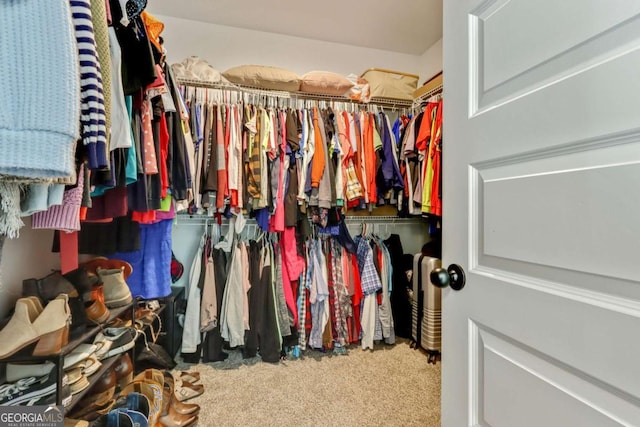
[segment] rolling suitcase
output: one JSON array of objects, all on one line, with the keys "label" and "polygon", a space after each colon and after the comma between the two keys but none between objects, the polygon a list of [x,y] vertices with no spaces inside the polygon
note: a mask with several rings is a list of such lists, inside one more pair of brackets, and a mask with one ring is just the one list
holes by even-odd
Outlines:
[{"label": "rolling suitcase", "polygon": [[419,347],[427,351],[429,358],[429,363],[435,363],[438,359],[440,355],[441,343],[441,289],[430,283],[430,272],[441,266],[441,260],[421,254],[415,254],[413,264],[413,289],[412,312],[412,347],[415,348]]}]

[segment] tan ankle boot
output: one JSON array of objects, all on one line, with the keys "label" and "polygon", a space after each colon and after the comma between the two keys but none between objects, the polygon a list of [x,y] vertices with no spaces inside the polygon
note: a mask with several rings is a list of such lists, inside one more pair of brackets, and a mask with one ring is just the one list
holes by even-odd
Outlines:
[{"label": "tan ankle boot", "polygon": [[104,302],[108,308],[115,308],[123,306],[131,302],[132,300],[132,296],[129,288],[125,281],[123,273],[125,269],[103,269],[98,267],[97,271],[103,284]]},{"label": "tan ankle boot", "polygon": [[33,323],[37,316],[32,307],[32,301],[26,298],[21,298],[16,301],[14,312],[11,318],[5,327],[0,332],[0,342],[4,343],[2,350],[0,353],[0,359],[8,357],[14,354],[38,340],[38,335]]},{"label": "tan ankle boot", "polygon": [[34,319],[42,313],[43,307],[41,301],[38,297],[34,296],[30,296],[22,298],[27,304],[30,318]]},{"label": "tan ankle boot", "polygon": [[67,294],[60,294],[57,298],[49,302],[41,313],[33,323],[39,338],[39,340],[33,353],[34,356],[40,356],[52,354],[59,352],[63,346],[67,344],[69,339],[69,329],[71,322],[71,316]]}]

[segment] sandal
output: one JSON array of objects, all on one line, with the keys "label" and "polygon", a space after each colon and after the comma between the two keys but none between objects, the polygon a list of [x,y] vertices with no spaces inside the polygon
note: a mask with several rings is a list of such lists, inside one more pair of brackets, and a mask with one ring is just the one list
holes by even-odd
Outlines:
[{"label": "sandal", "polygon": [[185,381],[182,381],[181,387],[176,385],[175,390],[175,396],[181,403],[199,396],[204,393],[204,385],[200,384],[195,385]]},{"label": "sandal", "polygon": [[196,371],[191,372],[187,371],[181,371],[179,375],[179,377],[181,381],[185,381],[189,383],[194,384],[200,381],[200,373]]}]

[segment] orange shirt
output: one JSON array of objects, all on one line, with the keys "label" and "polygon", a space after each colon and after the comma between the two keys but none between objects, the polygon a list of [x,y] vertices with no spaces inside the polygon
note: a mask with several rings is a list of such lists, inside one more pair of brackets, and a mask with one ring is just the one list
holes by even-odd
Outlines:
[{"label": "orange shirt", "polygon": [[315,149],[311,166],[311,188],[318,188],[324,172],[325,166],[325,153],[326,147],[324,147],[322,135],[318,123],[318,112],[317,108],[313,108],[313,122],[315,145]]}]

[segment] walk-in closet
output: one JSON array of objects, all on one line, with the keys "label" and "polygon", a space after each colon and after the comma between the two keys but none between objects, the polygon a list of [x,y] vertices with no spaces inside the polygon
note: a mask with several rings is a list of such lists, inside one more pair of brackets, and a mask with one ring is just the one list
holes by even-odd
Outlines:
[{"label": "walk-in closet", "polygon": [[638,254],[640,202],[636,196],[639,158],[638,3],[628,0],[582,2],[443,0],[286,2],[278,0],[0,0],[0,426],[31,419],[65,427],[313,426],[567,426],[640,425],[636,331],[640,326]]}]

